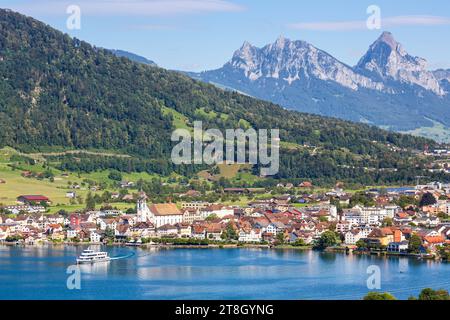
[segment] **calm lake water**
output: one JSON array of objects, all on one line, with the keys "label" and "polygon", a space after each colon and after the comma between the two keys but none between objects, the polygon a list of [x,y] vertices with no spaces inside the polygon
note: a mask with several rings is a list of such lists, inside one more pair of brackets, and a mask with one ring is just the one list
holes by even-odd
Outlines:
[{"label": "calm lake water", "polygon": [[422,288],[427,287],[450,289],[450,264],[404,258],[380,258],[376,257],[323,253],[311,251],[251,249],[147,249],[114,247],[101,249],[107,250],[111,257],[123,257],[117,260],[81,267],[81,290],[68,290],[66,284],[68,275],[66,271],[68,266],[72,265],[84,247],[65,246],[57,247],[16,247],[0,246],[0,299],[210,299],[360,299],[369,291],[366,286],[368,265],[380,266],[382,290],[391,292],[399,298],[405,299],[412,295],[417,295]]}]

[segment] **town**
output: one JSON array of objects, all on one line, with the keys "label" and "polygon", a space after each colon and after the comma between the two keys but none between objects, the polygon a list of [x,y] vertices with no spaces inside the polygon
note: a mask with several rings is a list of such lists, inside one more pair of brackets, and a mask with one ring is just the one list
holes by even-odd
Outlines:
[{"label": "town", "polygon": [[[128,200],[135,201],[137,208],[125,212],[111,207],[70,213],[64,212],[49,214],[45,209],[52,200],[44,195],[21,195],[17,197],[17,205],[2,206],[0,218],[0,242],[12,244],[35,245],[49,243],[145,245],[255,245],[277,247],[317,248],[386,254],[408,255],[447,260],[450,255],[450,184],[435,182],[408,188],[372,189],[357,193],[346,193],[339,184],[327,192],[307,192],[314,190],[312,183],[306,181],[295,187],[291,184],[277,185],[287,194],[255,199],[245,205],[226,205],[201,201],[182,201],[178,203],[149,203],[145,192],[124,195]],[[252,191],[244,188],[224,188],[223,193],[240,194]],[[201,195],[197,190],[189,190],[185,195],[192,199]],[[305,192],[288,192],[295,189]]]}]

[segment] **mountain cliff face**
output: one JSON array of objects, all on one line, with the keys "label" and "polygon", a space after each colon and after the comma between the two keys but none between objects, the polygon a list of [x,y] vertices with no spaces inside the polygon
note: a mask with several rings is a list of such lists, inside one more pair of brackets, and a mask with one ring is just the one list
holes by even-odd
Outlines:
[{"label": "mountain cliff face", "polygon": [[226,64],[225,68],[239,69],[243,71],[245,77],[253,81],[263,78],[277,79],[286,82],[290,85],[295,81],[302,79],[316,78],[325,81],[332,81],[351,89],[356,90],[360,87],[381,90],[383,89],[383,84],[374,82],[369,78],[355,73],[352,69],[325,52],[316,48],[307,42],[301,41],[293,41],[280,37],[275,43],[268,45],[261,49],[257,48],[246,42],[234,55],[231,61]]},{"label": "mountain cliff face", "polygon": [[427,61],[419,57],[414,57],[408,54],[400,43],[395,40],[392,34],[388,32],[384,32],[370,47],[366,54],[362,57],[356,67],[357,71],[368,74],[373,78],[383,82],[391,80],[412,85],[417,85],[438,95],[444,95],[445,91],[441,87],[438,80],[433,73],[427,70]]},{"label": "mountain cliff face", "polygon": [[274,102],[291,109],[377,125],[382,127],[400,131],[412,130],[422,127],[432,127],[437,121],[446,127],[450,127],[450,97],[449,72],[444,70],[433,72],[427,70],[426,60],[408,54],[400,43],[396,41],[391,33],[385,31],[371,46],[355,67],[350,67],[327,53],[304,41],[293,41],[280,37],[275,43],[258,48],[247,42],[235,52],[231,60],[220,69],[189,75],[195,78],[231,89],[256,97]]}]

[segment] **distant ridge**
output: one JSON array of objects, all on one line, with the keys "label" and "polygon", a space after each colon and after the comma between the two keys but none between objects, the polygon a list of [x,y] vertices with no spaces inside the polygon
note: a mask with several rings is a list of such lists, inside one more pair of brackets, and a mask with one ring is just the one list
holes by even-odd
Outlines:
[{"label": "distant ridge", "polygon": [[153,66],[157,66],[157,64],[155,62],[144,57],[127,51],[114,49],[110,49],[111,52],[118,57],[124,57],[129,59],[135,62]]}]

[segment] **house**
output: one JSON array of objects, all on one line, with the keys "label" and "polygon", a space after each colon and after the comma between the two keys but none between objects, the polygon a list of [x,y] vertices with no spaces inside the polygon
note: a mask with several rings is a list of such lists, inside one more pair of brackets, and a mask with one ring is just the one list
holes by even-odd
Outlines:
[{"label": "house", "polygon": [[199,209],[191,208],[185,208],[187,209],[182,209],[183,215],[182,222],[185,223],[192,224],[195,222],[193,221],[198,221],[203,220],[203,218]]},{"label": "house", "polygon": [[211,240],[215,240],[217,241],[221,240],[221,236],[224,228],[220,223],[210,223],[206,225],[206,238]]},{"label": "house", "polygon": [[443,227],[439,228],[438,232],[440,232],[443,237],[448,240],[450,240],[450,226],[441,226]]},{"label": "house", "polygon": [[241,228],[239,232],[239,237],[238,241],[241,242],[251,243],[256,242],[261,242],[262,238],[262,233],[260,229],[246,228]]},{"label": "house", "polygon": [[76,198],[76,192],[72,191],[70,191],[66,193],[66,198],[68,198],[72,199]]},{"label": "house", "polygon": [[341,221],[336,224],[336,232],[341,233],[339,234],[344,234],[352,229],[353,224],[351,222],[347,221]]},{"label": "house", "polygon": [[69,240],[73,239],[78,237],[78,234],[80,230],[74,229],[69,229],[67,230],[66,231],[66,238]]},{"label": "house", "polygon": [[177,225],[176,223],[177,230],[178,228],[178,233],[179,237],[186,238],[192,237],[191,236],[192,232],[192,228],[190,224],[184,223],[178,223]]},{"label": "house", "polygon": [[177,226],[168,224],[166,224],[157,228],[157,236],[160,237],[173,237],[178,236],[178,230]]},{"label": "house", "polygon": [[438,226],[440,224],[440,220],[439,217],[432,216],[428,216],[422,216],[413,221],[414,224],[419,225],[425,226],[429,228],[433,228]]},{"label": "house", "polygon": [[407,252],[409,246],[409,242],[404,240],[405,241],[397,242],[390,242],[387,247],[387,251],[390,252],[403,253]]},{"label": "house", "polygon": [[130,230],[130,225],[126,224],[118,224],[115,230],[115,238],[118,239],[126,239],[130,237],[131,237],[132,234]]},{"label": "house", "polygon": [[40,195],[22,195],[18,197],[17,198],[17,202],[23,204],[31,205],[37,203],[41,203],[43,202],[49,204],[51,201],[47,197]]},{"label": "house", "polygon": [[48,227],[47,231],[51,234],[54,233],[58,232],[62,232],[63,231],[63,227],[59,224],[50,224]]},{"label": "house", "polygon": [[98,232],[94,231],[90,233],[90,242],[93,243],[100,243],[102,238],[102,235]]},{"label": "house", "polygon": [[398,225],[408,224],[412,222],[413,220],[411,216],[405,212],[400,212],[396,214],[393,219],[393,222]]},{"label": "house", "polygon": [[115,200],[120,198],[120,193],[116,192],[112,192],[114,193],[111,193],[111,199]]},{"label": "house", "polygon": [[366,237],[368,244],[387,246],[389,243],[394,241],[394,235],[393,231],[389,228],[376,228]]},{"label": "house", "polygon": [[234,211],[232,208],[228,208],[222,205],[217,204],[213,204],[203,209],[201,209],[201,214],[204,219],[212,215],[215,215],[220,218],[231,215],[234,215]]},{"label": "house", "polygon": [[314,240],[314,236],[311,232],[305,231],[295,230],[290,233],[290,237],[289,241],[292,243],[294,243],[300,240],[304,242],[306,244],[311,244]]},{"label": "house", "polygon": [[116,229],[117,225],[117,220],[115,219],[108,219],[104,218],[106,219],[98,219],[97,222],[99,226],[100,230],[104,231],[107,229],[113,230]]},{"label": "house", "polygon": [[64,232],[60,231],[56,232],[51,233],[51,239],[54,240],[59,241],[63,241],[65,238],[65,236]]},{"label": "house", "polygon": [[360,240],[366,237],[368,235],[366,235],[359,229],[353,229],[345,233],[345,244],[350,245],[354,245]]},{"label": "house", "polygon": [[303,181],[305,182],[300,183],[298,187],[301,188],[312,188],[313,186],[312,182],[308,181]]},{"label": "house", "polygon": [[206,226],[201,224],[193,224],[192,226],[191,233],[191,237],[197,239],[205,239],[206,237]]},{"label": "house", "polygon": [[150,223],[146,222],[140,222],[129,228],[131,233],[132,233],[133,238],[134,237],[148,238],[156,235],[156,231],[154,226]]},{"label": "house", "polygon": [[423,237],[423,242],[425,247],[429,247],[434,248],[435,246],[439,246],[444,244],[445,243],[445,239],[443,236],[439,235],[435,236],[427,236]]},{"label": "house", "polygon": [[195,201],[191,202],[182,202],[181,207],[183,209],[203,209],[212,205],[212,203],[200,201]]}]

